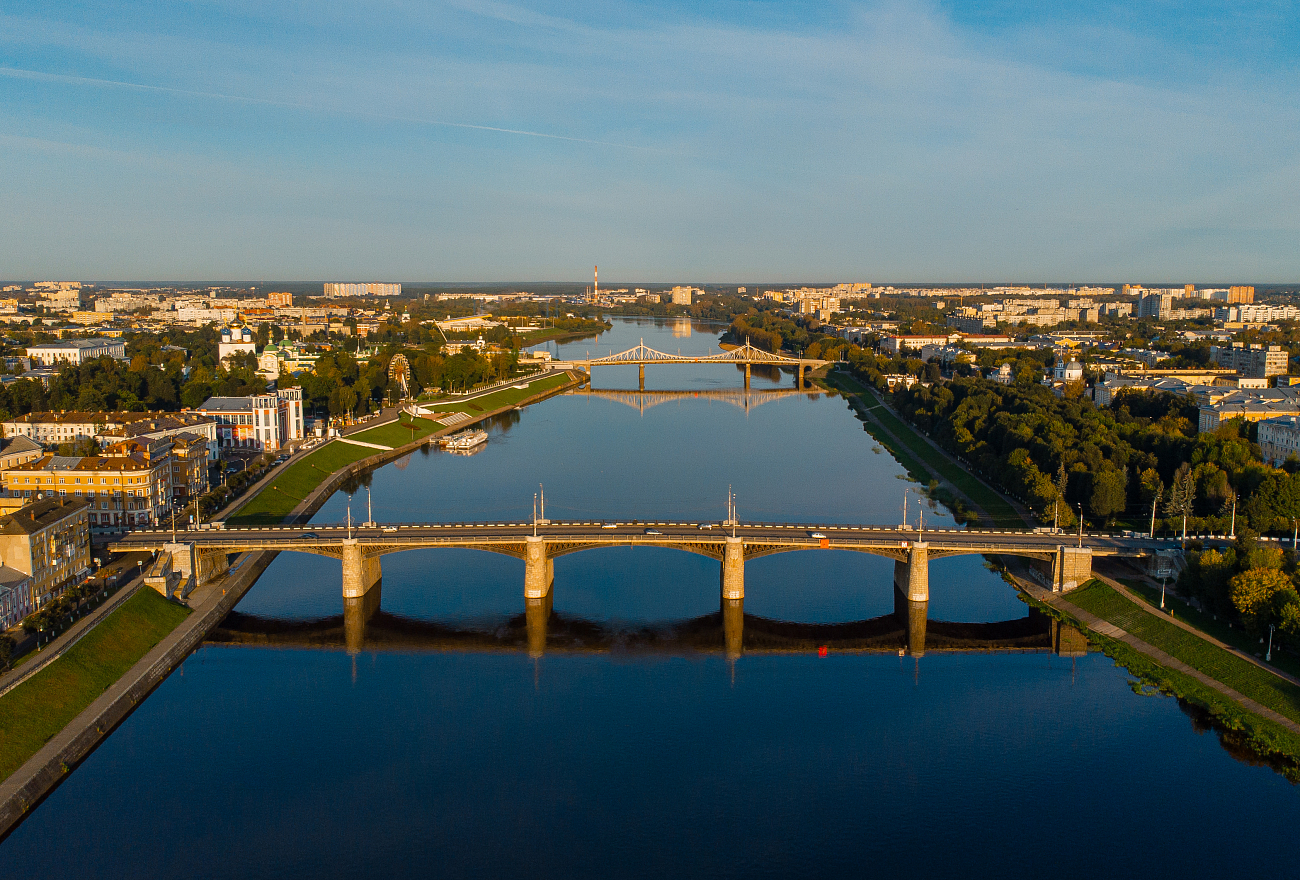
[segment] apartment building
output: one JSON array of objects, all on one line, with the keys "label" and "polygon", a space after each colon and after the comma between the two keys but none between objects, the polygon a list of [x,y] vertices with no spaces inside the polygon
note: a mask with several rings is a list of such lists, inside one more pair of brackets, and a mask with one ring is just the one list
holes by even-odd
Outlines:
[{"label": "apartment building", "polygon": [[1300,308],[1294,305],[1271,306],[1260,304],[1241,304],[1215,308],[1215,319],[1220,322],[1258,325],[1285,320],[1300,320]]},{"label": "apartment building", "polygon": [[0,635],[6,630],[14,627],[35,610],[32,599],[30,576],[19,570],[0,563]]},{"label": "apartment building", "polygon": [[85,499],[91,531],[97,535],[114,535],[131,528],[160,523],[169,506],[171,494],[171,441],[159,440],[146,443],[122,444],[103,455],[83,457],[48,455],[0,473],[0,480],[8,494],[30,499]]},{"label": "apartment building", "polygon": [[169,437],[172,444],[170,470],[171,497],[175,502],[187,503],[204,494],[209,488],[208,472],[209,448],[207,438],[198,434],[180,433]]},{"label": "apartment building", "polygon": [[401,296],[401,283],[330,283],[326,282],[323,287],[325,297]]},{"label": "apartment building", "polygon": [[36,365],[51,366],[62,364],[78,365],[102,357],[110,357],[125,361],[125,343],[122,339],[102,338],[95,339],[74,339],[35,345],[27,348],[26,353]]},{"label": "apartment building", "polygon": [[[1214,395],[1217,399],[1205,402],[1199,407],[1198,432],[1214,431],[1222,422],[1237,418],[1252,422],[1259,422],[1277,417],[1290,416],[1300,416],[1300,403],[1295,392],[1289,389],[1236,390],[1222,396]],[[1199,387],[1194,393],[1203,390]]]},{"label": "apartment building", "polygon": [[1248,344],[1236,342],[1228,346],[1211,346],[1210,353],[1211,361],[1223,367],[1235,370],[1243,376],[1258,378],[1266,378],[1277,375],[1285,375],[1288,371],[1288,352],[1280,346],[1272,345],[1266,347],[1260,344]]},{"label": "apartment building", "polygon": [[303,439],[302,388],[285,388],[269,394],[244,397],[211,397],[193,412],[216,420],[218,444],[224,448],[247,448],[274,452],[290,441]]},{"label": "apartment building", "polygon": [[1294,455],[1300,457],[1300,417],[1290,415],[1270,418],[1259,421],[1257,438],[1264,461],[1274,466],[1280,466],[1290,457]]},{"label": "apartment building", "polygon": [[95,438],[104,443],[113,443],[136,437],[162,437],[181,432],[201,433],[212,441],[215,456],[216,433],[214,420],[190,413],[138,412],[45,411],[36,412],[1,422],[0,429],[7,438],[25,437],[44,446],[72,443],[84,438]]},{"label": "apartment building", "polygon": [[16,436],[0,439],[0,472],[14,466],[38,459],[44,454],[42,448],[39,444],[24,436]]},{"label": "apartment building", "polygon": [[90,573],[90,532],[88,522],[89,501],[81,498],[50,497],[37,500],[12,513],[0,517],[0,564],[23,574],[29,579],[30,611],[42,607],[69,585],[82,579]]}]

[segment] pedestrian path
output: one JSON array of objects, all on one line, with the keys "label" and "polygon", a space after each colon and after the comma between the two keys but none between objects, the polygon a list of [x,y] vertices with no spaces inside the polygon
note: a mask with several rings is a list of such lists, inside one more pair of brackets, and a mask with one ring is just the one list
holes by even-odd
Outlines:
[{"label": "pedestrian path", "polygon": [[384,451],[390,451],[394,447],[356,440],[345,437],[338,437],[337,440],[342,443],[356,446],[376,449]]}]

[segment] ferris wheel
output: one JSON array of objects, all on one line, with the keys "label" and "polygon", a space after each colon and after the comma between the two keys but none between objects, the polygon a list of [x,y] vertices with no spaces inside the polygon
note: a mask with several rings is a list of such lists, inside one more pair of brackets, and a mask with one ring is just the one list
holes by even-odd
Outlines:
[{"label": "ferris wheel", "polygon": [[400,390],[400,399],[405,400],[411,397],[411,369],[408,359],[402,354],[397,354],[391,359],[388,371],[389,380],[397,385]]}]

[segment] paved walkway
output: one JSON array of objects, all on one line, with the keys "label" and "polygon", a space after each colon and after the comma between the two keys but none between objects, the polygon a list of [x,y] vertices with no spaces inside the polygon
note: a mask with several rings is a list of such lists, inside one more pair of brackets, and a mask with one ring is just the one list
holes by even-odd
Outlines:
[{"label": "paved walkway", "polygon": [[[1189,676],[1208,687],[1224,695],[1248,711],[1282,726],[1295,733],[1300,734],[1300,724],[1253,700],[1184,663],[1171,655],[1112,624],[1072,604],[1061,593],[1053,593],[1039,586],[1022,581],[1022,588],[1035,599],[1047,605],[1058,608],[1071,616],[1090,629],[1102,635],[1122,642],[1162,666]],[[1209,641],[1213,641],[1197,630],[1188,629]]]},{"label": "paved walkway", "polygon": [[0,676],[0,697],[47,666],[74,645],[106,616],[118,607],[143,585],[143,578],[137,578],[121,587],[102,604],[77,621],[67,630],[42,648],[28,661]]}]

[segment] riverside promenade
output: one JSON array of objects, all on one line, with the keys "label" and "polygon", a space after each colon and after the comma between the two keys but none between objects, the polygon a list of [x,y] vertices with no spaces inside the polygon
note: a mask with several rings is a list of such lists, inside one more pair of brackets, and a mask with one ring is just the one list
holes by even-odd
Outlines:
[{"label": "riverside promenade", "polygon": [[[221,623],[278,555],[278,551],[266,550],[240,554],[225,575],[192,591],[188,603],[194,611],[176,628],[8,778],[0,783],[0,840],[4,839],[63,779],[202,643],[208,634]],[[331,475],[291,511],[285,522],[296,523],[309,519],[347,477],[408,454],[436,438],[467,426],[464,422],[353,463]],[[515,403],[473,417],[475,423],[563,392],[579,384],[582,379],[570,373],[571,381]],[[240,501],[250,502],[257,492],[251,492]]]}]

